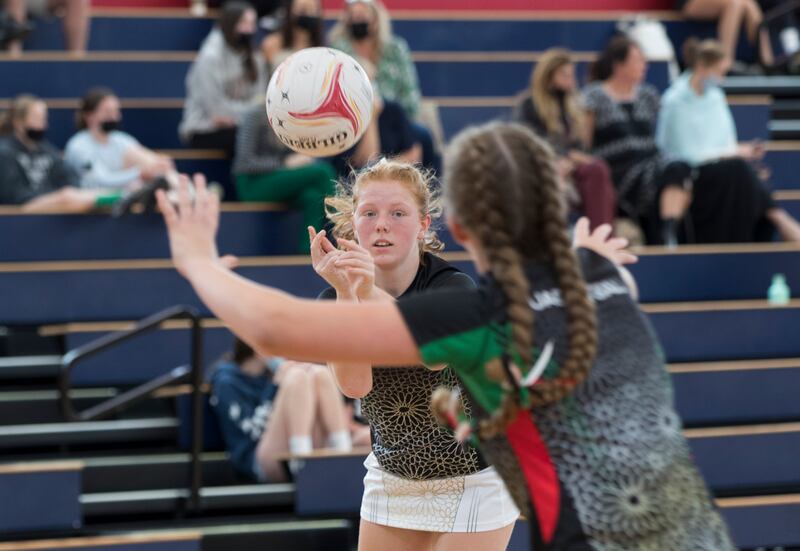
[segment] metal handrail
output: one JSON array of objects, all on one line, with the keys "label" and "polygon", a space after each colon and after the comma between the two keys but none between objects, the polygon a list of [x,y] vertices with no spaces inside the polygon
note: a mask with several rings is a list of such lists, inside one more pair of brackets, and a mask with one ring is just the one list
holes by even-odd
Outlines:
[{"label": "metal handrail", "polygon": [[[161,388],[189,379],[192,389],[192,437],[188,508],[194,512],[200,509],[200,489],[202,485],[202,472],[200,461],[203,443],[203,396],[202,392],[203,372],[203,341],[201,319],[196,309],[188,306],[174,306],[146,318],[129,329],[108,334],[82,346],[70,351],[63,356],[59,376],[59,397],[62,413],[67,421],[90,421],[104,418],[129,408],[134,404],[153,396]],[[71,384],[71,375],[76,366],[88,359],[143,334],[159,329],[165,322],[178,319],[190,320],[191,327],[190,367],[182,366],[92,407],[79,412],[74,409],[70,396]]]}]

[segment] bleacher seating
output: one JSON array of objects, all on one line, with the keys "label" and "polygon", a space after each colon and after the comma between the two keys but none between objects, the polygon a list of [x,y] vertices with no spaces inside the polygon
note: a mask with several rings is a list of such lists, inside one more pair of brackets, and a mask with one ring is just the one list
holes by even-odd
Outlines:
[{"label": "bleacher seating", "polygon": [[[44,356],[0,358],[0,495],[24,496],[0,505],[0,549],[54,549],[162,551],[353,548],[363,455],[308,457],[294,484],[251,485],[233,473],[226,454],[209,445],[200,458],[203,477],[200,512],[185,517],[190,466],[186,386],[163,388],[156,397],[108,420],[64,423],[55,384],[61,358],[48,352]],[[740,547],[800,546],[800,463],[800,410],[795,391],[800,385],[800,302],[777,308],[764,301],[773,274],[784,273],[794,291],[800,290],[800,248],[782,244],[645,248],[634,267],[645,311],[661,339],[691,448]],[[113,219],[104,213],[87,215],[26,215],[6,208],[0,210],[0,323],[10,331],[35,326],[41,338],[55,339],[62,353],[176,303],[200,305],[190,288],[171,267],[163,224],[157,215],[145,214]],[[48,99],[52,140],[61,147],[71,134],[77,98],[91,85],[111,85],[122,98],[125,128],[147,145],[172,155],[182,171],[203,173],[229,187],[229,165],[218,151],[185,150],[175,132],[183,104],[185,72],[213,19],[188,17],[184,0],[99,0],[87,59],[75,60],[60,52],[62,30],[58,21],[41,21],[22,60],[0,59],[0,108],[18,92],[34,92]],[[584,0],[543,0],[533,10],[528,0],[499,0],[491,5],[451,0],[389,0],[396,15],[393,28],[411,44],[425,97],[436,101],[447,138],[468,124],[508,116],[519,91],[527,87],[531,67],[543,50],[558,43],[579,53],[580,72],[614,30],[619,13],[595,10],[598,4]],[[291,257],[299,216],[278,205],[224,205],[220,230],[220,250],[241,257],[240,274],[311,298],[324,286],[304,257]],[[177,322],[89,360],[73,373],[70,397],[81,410],[187,362],[188,326]],[[792,97],[800,97],[798,79],[728,79],[729,96],[741,139],[797,137],[775,126],[775,116],[792,123]],[[766,158],[777,203],[800,216],[799,142],[771,141]],[[230,333],[217,320],[205,318],[204,357],[207,365],[229,347]],[[713,25],[683,22],[675,14],[656,12],[676,44],[689,34],[713,35]],[[660,0],[614,0],[602,3],[605,10],[668,9],[672,3]],[[450,259],[472,274],[466,256],[445,233]],[[652,63],[649,80],[663,90],[668,78],[665,63]],[[510,549],[525,549],[525,524],[520,522]],[[326,4],[330,26],[341,1]],[[772,108],[775,95],[784,98],[783,112]],[[50,505],[47,516],[36,504],[45,501]]]}]

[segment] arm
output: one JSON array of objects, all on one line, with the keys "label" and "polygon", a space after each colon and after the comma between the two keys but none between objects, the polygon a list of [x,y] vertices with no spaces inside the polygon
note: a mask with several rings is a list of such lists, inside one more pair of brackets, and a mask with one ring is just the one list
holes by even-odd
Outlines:
[{"label": "arm", "polygon": [[22,207],[23,212],[33,214],[53,212],[65,212],[82,213],[91,211],[95,206],[97,200],[98,194],[97,190],[81,189],[77,189],[73,187],[65,187],[60,189],[34,198],[26,202]]},{"label": "arm", "polygon": [[198,58],[192,75],[193,89],[193,95],[202,106],[204,111],[208,117],[212,127],[217,128],[221,126],[214,123],[215,119],[223,120],[232,117],[237,123],[253,105],[251,100],[244,101],[231,99],[225,92],[225,84],[217,68],[218,60],[204,57]]},{"label": "arm", "polygon": [[594,113],[589,111],[585,111],[582,141],[587,151],[591,151],[593,144],[593,138],[595,127],[596,122]]},{"label": "arm", "polygon": [[158,203],[166,221],[174,263],[179,272],[187,278],[201,299],[227,326],[261,353],[323,363],[328,361],[390,365],[414,365],[420,363],[420,353],[398,309],[392,304],[376,302],[361,304],[328,304],[294,298],[287,294],[249,281],[231,272],[220,263],[214,242],[219,216],[219,200],[207,191],[204,178],[198,176],[195,180],[196,193],[194,206],[189,198],[188,178],[182,177],[177,211],[170,203],[162,190],[157,191]]},{"label": "arm", "polygon": [[69,142],[65,154],[65,161],[81,175],[81,187],[87,188],[108,187],[123,187],[137,180],[141,175],[139,168],[133,167],[117,171],[109,170],[101,161],[94,159],[91,152],[85,147],[76,142]]},{"label": "arm", "polygon": [[[375,300],[394,301],[393,297],[378,289],[374,284],[374,264],[369,253],[354,243],[344,239],[339,240],[340,247],[349,245],[350,252],[336,249],[327,238],[324,230],[317,234],[312,227],[308,227],[311,242],[311,252],[312,264],[316,272],[331,285],[332,295],[328,290],[319,297],[326,299],[335,298],[337,302],[355,304],[363,300]],[[351,398],[361,398],[372,390],[372,365],[368,363],[351,363],[329,362],[328,364],[342,393]]]},{"label": "arm", "polygon": [[234,164],[234,169],[237,174],[267,173],[280,168],[283,164],[283,151],[273,148],[260,147],[262,143],[270,144],[267,140],[262,140],[263,132],[272,132],[263,113],[263,108],[259,107],[257,111],[250,111],[244,118],[237,131],[236,140],[236,158]]},{"label": "arm", "polygon": [[421,99],[421,94],[417,72],[412,59],[410,51],[404,40],[396,38],[393,45],[394,51],[393,60],[397,67],[398,83],[394,99],[401,104],[408,116],[413,120],[417,116]]}]

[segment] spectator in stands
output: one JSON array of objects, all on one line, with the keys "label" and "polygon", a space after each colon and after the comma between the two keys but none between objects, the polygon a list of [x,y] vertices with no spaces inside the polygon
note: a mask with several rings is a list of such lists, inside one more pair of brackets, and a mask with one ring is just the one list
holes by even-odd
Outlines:
[{"label": "spectator in stands", "polygon": [[193,148],[225,150],[233,159],[236,140],[236,128],[257,97],[266,89],[268,72],[265,59],[260,51],[254,51],[253,38],[256,28],[256,10],[247,2],[231,1],[222,7],[217,25],[206,38],[186,78],[187,97],[179,130],[181,138]]},{"label": "spectator in stands", "polygon": [[110,89],[101,87],[90,89],[82,99],[77,113],[76,122],[79,130],[67,143],[65,150],[65,160],[81,175],[81,186],[85,188],[99,188],[123,190],[133,190],[144,184],[175,173],[175,168],[172,160],[143,146],[132,136],[120,130],[122,118],[119,100]]},{"label": "spectator in stands", "polygon": [[684,48],[684,58],[689,68],[664,94],[656,135],[657,143],[664,153],[687,162],[696,168],[695,188],[704,192],[696,194],[689,211],[696,242],[724,242],[770,241],[776,227],[786,240],[800,241],[800,225],[784,210],[777,207],[751,164],[763,158],[764,148],[758,143],[738,143],[734,121],[724,93],[719,86],[731,63],[724,48],[718,41],[689,39]]},{"label": "spectator in stands", "polygon": [[46,104],[35,96],[23,95],[16,98],[7,112],[0,120],[0,204],[21,205],[26,212],[62,211],[71,212],[87,212],[98,206],[109,205],[119,198],[118,193],[78,189],[79,175],[63,160],[59,151],[46,140],[48,113]]},{"label": "spectator in stands", "polygon": [[389,15],[384,6],[377,0],[348,0],[339,20],[330,33],[330,46],[370,62],[376,67],[374,80],[384,100],[398,102],[411,122],[415,139],[422,147],[422,161],[425,166],[438,170],[440,161],[435,149],[431,132],[426,127],[419,123],[421,95],[417,73],[407,44],[404,39],[393,34]]},{"label": "spectator in stands", "polygon": [[369,442],[368,430],[363,429],[352,433],[345,411],[344,402],[328,367],[259,357],[246,343],[237,338],[232,353],[218,363],[211,376],[211,403],[220,423],[224,440],[235,469],[245,476],[259,481],[280,482],[289,478],[280,457],[287,454],[307,454],[320,447],[329,447],[341,452],[350,451],[353,442],[363,445]]},{"label": "spectator in stands", "polygon": [[287,14],[279,31],[268,35],[263,44],[263,49],[271,68],[275,68],[290,55],[296,51],[306,48],[324,46],[324,34],[321,3],[317,0],[291,0],[287,7]]},{"label": "spectator in stands", "polygon": [[[332,162],[338,175],[342,177],[348,176],[352,170],[362,168],[379,157],[385,157],[411,164],[420,163],[423,159],[422,149],[416,138],[412,124],[399,103],[382,98],[377,85],[374,92],[373,114],[368,127],[359,142],[349,150],[333,158]],[[374,82],[375,66],[367,60],[359,59],[369,78]]]},{"label": "spectator in stands", "polygon": [[655,143],[654,133],[659,101],[658,92],[651,86],[643,83],[646,72],[646,61],[640,48],[626,36],[615,36],[609,43],[592,68],[591,75],[593,82],[584,89],[584,102],[587,110],[586,131],[588,144],[593,154],[609,163],[617,193],[619,213],[640,225],[649,243],[676,244],[679,224],[691,200],[691,169],[685,162],[671,162],[661,155]]},{"label": "spectator in stands", "polygon": [[325,222],[324,198],[333,192],[335,173],[330,164],[316,161],[311,157],[293,152],[283,145],[269,126],[263,102],[259,101],[245,114],[237,135],[236,155],[234,159],[233,168],[238,196],[241,201],[283,202],[303,212],[303,227],[298,227],[300,252],[308,255],[307,226],[321,229]]},{"label": "spectator in stands", "polygon": [[[732,60],[736,59],[737,44],[740,33],[743,28],[750,42],[757,45],[761,63],[768,68],[774,64],[774,56],[768,33],[761,26],[763,19],[763,13],[757,0],[676,0],[676,7],[684,16],[690,19],[705,20],[714,20],[718,22],[718,37],[728,57]],[[737,62],[735,68],[737,72],[747,72],[747,67]]]},{"label": "spectator in stands", "polygon": [[[25,24],[29,15],[44,17],[52,14],[56,14],[62,17],[66,47],[69,52],[78,55],[82,55],[86,52],[89,36],[89,24],[91,13],[91,0],[5,0],[5,8],[11,17],[19,24]],[[19,56],[22,51],[22,41],[16,40],[9,43],[9,53],[13,56]]]},{"label": "spectator in stands", "polygon": [[577,88],[574,63],[569,52],[558,47],[544,53],[532,72],[530,88],[515,110],[515,119],[528,125],[538,134],[546,138],[553,147],[558,157],[558,167],[569,198],[574,199],[572,203],[578,202],[580,211],[589,218],[592,229],[603,224],[613,224],[616,211],[616,195],[608,166],[603,160],[586,154],[585,144],[585,115],[581,108]]}]

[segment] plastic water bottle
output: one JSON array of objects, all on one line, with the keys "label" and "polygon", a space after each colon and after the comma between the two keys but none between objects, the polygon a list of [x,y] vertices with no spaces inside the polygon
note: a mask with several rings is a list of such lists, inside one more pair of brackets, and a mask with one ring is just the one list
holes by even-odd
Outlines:
[{"label": "plastic water bottle", "polygon": [[775,274],[773,277],[772,282],[768,290],[768,302],[772,305],[785,305],[789,303],[791,297],[790,290],[787,284],[784,274]]}]

